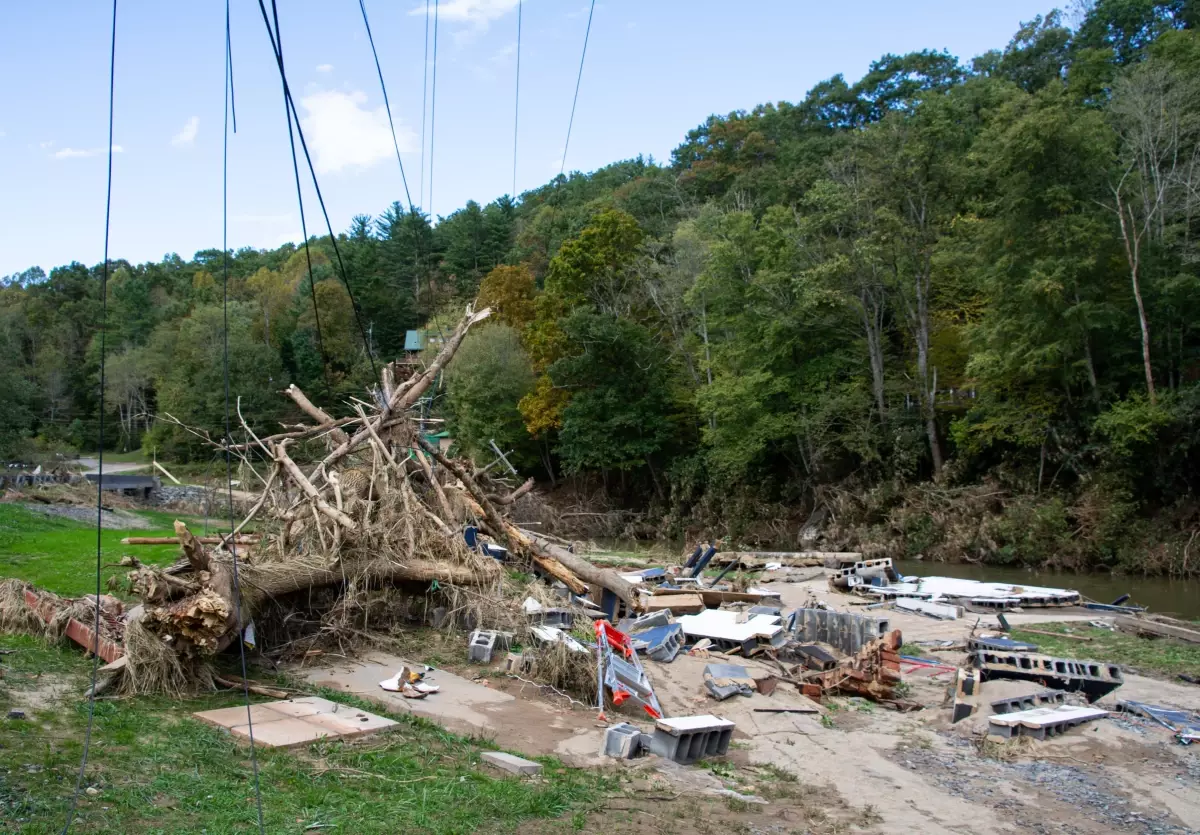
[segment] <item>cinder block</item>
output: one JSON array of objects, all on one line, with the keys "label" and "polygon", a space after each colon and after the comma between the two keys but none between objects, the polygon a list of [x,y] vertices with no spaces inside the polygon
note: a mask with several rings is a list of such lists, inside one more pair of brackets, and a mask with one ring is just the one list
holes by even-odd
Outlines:
[{"label": "cinder block", "polygon": [[1075,707],[1063,705],[1053,708],[1046,707],[1002,715],[992,716],[989,720],[988,738],[1001,741],[1018,736],[1030,736],[1039,740],[1059,735],[1076,726],[1107,715],[1108,711],[1092,708]]},{"label": "cinder block", "polygon": [[477,631],[471,633],[469,640],[469,660],[478,663],[490,663],[498,638],[497,633],[492,631]]},{"label": "cinder block", "polygon": [[481,755],[481,759],[486,763],[494,767],[518,776],[533,776],[539,774],[542,770],[542,765],[504,752],[486,752]]},{"label": "cinder block", "polygon": [[722,756],[727,752],[735,725],[732,721],[721,719],[710,715],[659,720],[650,741],[650,750],[657,755],[685,765],[707,757]]},{"label": "cinder block", "polygon": [[1065,703],[1065,692],[1049,690],[1027,696],[990,702],[993,714],[1001,715],[1034,709],[1040,707],[1052,707]]},{"label": "cinder block", "polygon": [[609,727],[606,731],[601,751],[601,755],[623,759],[631,759],[639,755],[642,750],[643,735],[636,726],[628,723],[622,723]]}]

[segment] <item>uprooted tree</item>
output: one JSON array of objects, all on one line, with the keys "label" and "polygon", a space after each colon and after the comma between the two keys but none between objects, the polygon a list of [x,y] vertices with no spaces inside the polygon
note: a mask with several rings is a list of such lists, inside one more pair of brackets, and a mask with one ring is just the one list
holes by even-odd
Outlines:
[{"label": "uprooted tree", "polygon": [[[436,588],[443,597],[458,592],[486,607],[520,610],[502,601],[506,574],[496,560],[466,546],[462,530],[469,522],[508,550],[508,561],[581,594],[608,589],[634,610],[638,607],[633,587],[613,571],[598,568],[545,536],[521,528],[508,519],[513,508],[531,499],[532,479],[514,488],[469,460],[450,457],[424,437],[413,409],[449,362],[471,327],[490,315],[487,309],[466,315],[431,364],[397,383],[397,365],[383,367],[379,384],[365,401],[353,401],[354,415],[336,419],[293,385],[285,392],[311,421],[259,438],[243,420],[245,443],[210,442],[238,456],[249,477],[261,485],[242,521],[215,545],[203,545],[181,521],[174,524],[184,556],[165,569],[136,565],[129,578],[132,591],[143,601],[124,618],[124,688],[136,691],[183,690],[204,682],[210,658],[234,643],[252,621],[307,622],[326,629],[335,615],[341,628],[353,630],[350,600],[371,590],[406,587],[420,594]],[[253,521],[258,541],[238,537]],[[311,605],[317,598],[332,602],[318,612]]]}]

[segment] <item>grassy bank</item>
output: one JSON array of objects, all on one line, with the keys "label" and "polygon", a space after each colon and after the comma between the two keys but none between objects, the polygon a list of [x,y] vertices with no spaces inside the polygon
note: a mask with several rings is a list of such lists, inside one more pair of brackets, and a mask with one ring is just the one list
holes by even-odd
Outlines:
[{"label": "grassy bank", "polygon": [[1053,632],[1068,636],[1090,638],[1087,642],[1065,637],[1061,638],[1024,632],[1018,626],[1013,629],[1012,635],[1015,639],[1037,644],[1041,652],[1052,655],[1112,662],[1140,673],[1174,677],[1180,674],[1200,676],[1200,646],[1168,639],[1154,639],[1088,626],[1084,624],[1054,622],[1028,625],[1040,632]]},{"label": "grassy bank", "polygon": [[[0,504],[0,577],[16,577],[64,596],[77,596],[93,592],[95,580],[96,530],[94,525],[48,515],[10,504]],[[157,565],[172,561],[179,552],[176,546],[122,546],[121,539],[128,536],[173,536],[174,514],[140,510],[137,514],[146,520],[145,530],[105,530],[101,531],[102,564],[117,563],[124,554],[132,554],[144,563]],[[102,572],[103,582],[113,575],[123,575],[128,569],[107,566]]]},{"label": "grassy bank", "polygon": [[[610,778],[543,760],[544,778],[534,781],[503,779],[480,764],[479,753],[490,749],[483,741],[463,738],[409,715],[391,715],[402,725],[392,732],[354,743],[320,743],[291,751],[257,750],[267,833],[318,831],[352,833],[512,831],[526,822],[584,814],[612,786]],[[98,702],[90,761],[84,785],[96,790],[81,795],[74,832],[184,832],[229,833],[257,831],[250,753],[226,734],[191,719],[190,712],[239,704],[240,694],[220,694],[183,702],[149,698]],[[69,648],[58,649],[31,638],[0,636],[0,648],[19,651],[1,657],[0,716],[14,706],[27,710],[28,720],[0,720],[0,832],[57,833],[65,823],[87,720],[87,703],[81,699],[90,666],[81,654]]]}]

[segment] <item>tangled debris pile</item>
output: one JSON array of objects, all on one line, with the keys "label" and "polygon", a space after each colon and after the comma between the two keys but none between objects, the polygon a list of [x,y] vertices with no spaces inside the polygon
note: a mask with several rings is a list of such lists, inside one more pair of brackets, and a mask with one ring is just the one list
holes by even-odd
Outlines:
[{"label": "tangled debris pile", "polygon": [[[468,311],[434,360],[398,383],[396,365],[387,365],[368,401],[353,400],[354,415],[336,419],[292,385],[285,393],[311,421],[259,438],[243,419],[246,441],[227,448],[241,459],[244,482],[261,484],[250,507],[231,534],[210,545],[197,539],[181,521],[174,523],[183,558],[166,568],[149,567],[127,557],[129,588],[142,601],[113,620],[111,638],[121,645],[123,660],[107,684],[129,691],[179,693],[212,686],[211,659],[239,639],[278,656],[302,654],[325,642],[357,643],[440,609],[444,623],[516,626],[521,620],[518,602],[526,593],[505,572],[495,554],[564,588],[569,596],[587,595],[591,587],[632,608],[637,606],[633,587],[613,571],[595,566],[544,536],[519,528],[508,519],[513,509],[534,503],[532,479],[515,488],[467,459],[451,458],[425,435],[414,410],[473,327],[490,313]],[[462,532],[467,524],[491,540],[473,537],[473,548]],[[41,605],[61,608],[69,604],[45,596]],[[255,537],[242,535],[253,522]],[[220,449],[226,446],[199,433]]]}]

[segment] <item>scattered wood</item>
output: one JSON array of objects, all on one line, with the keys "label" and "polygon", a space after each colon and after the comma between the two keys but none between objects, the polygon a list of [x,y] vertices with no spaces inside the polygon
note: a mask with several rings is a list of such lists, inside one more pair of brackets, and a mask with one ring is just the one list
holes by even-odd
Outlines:
[{"label": "scattered wood", "polygon": [[[179,537],[126,537],[121,540],[121,544],[126,545],[148,546],[177,545],[181,544]],[[255,545],[261,543],[261,537],[257,535],[239,535],[234,540],[235,545]],[[194,538],[202,545],[216,545],[223,544],[227,538],[223,536],[202,536]]]},{"label": "scattered wood", "polygon": [[1081,636],[1065,633],[1046,630],[1042,630],[1016,626],[1013,631],[1037,635],[1078,641],[1083,642],[1090,642],[1094,639],[1089,636]]},{"label": "scattered wood", "polygon": [[1134,634],[1173,638],[1200,645],[1200,630],[1186,628],[1148,619],[1123,616],[1117,616],[1114,621],[1117,628],[1122,631]]},{"label": "scattered wood", "polygon": [[276,699],[288,699],[291,695],[290,691],[262,685],[252,681],[248,681],[236,676],[231,676],[214,675],[213,678],[216,683],[226,688],[242,690],[248,689],[250,693]]},{"label": "scattered wood", "polygon": [[155,460],[152,462],[153,466],[164,474],[168,478],[177,485],[183,484],[161,464]]}]

